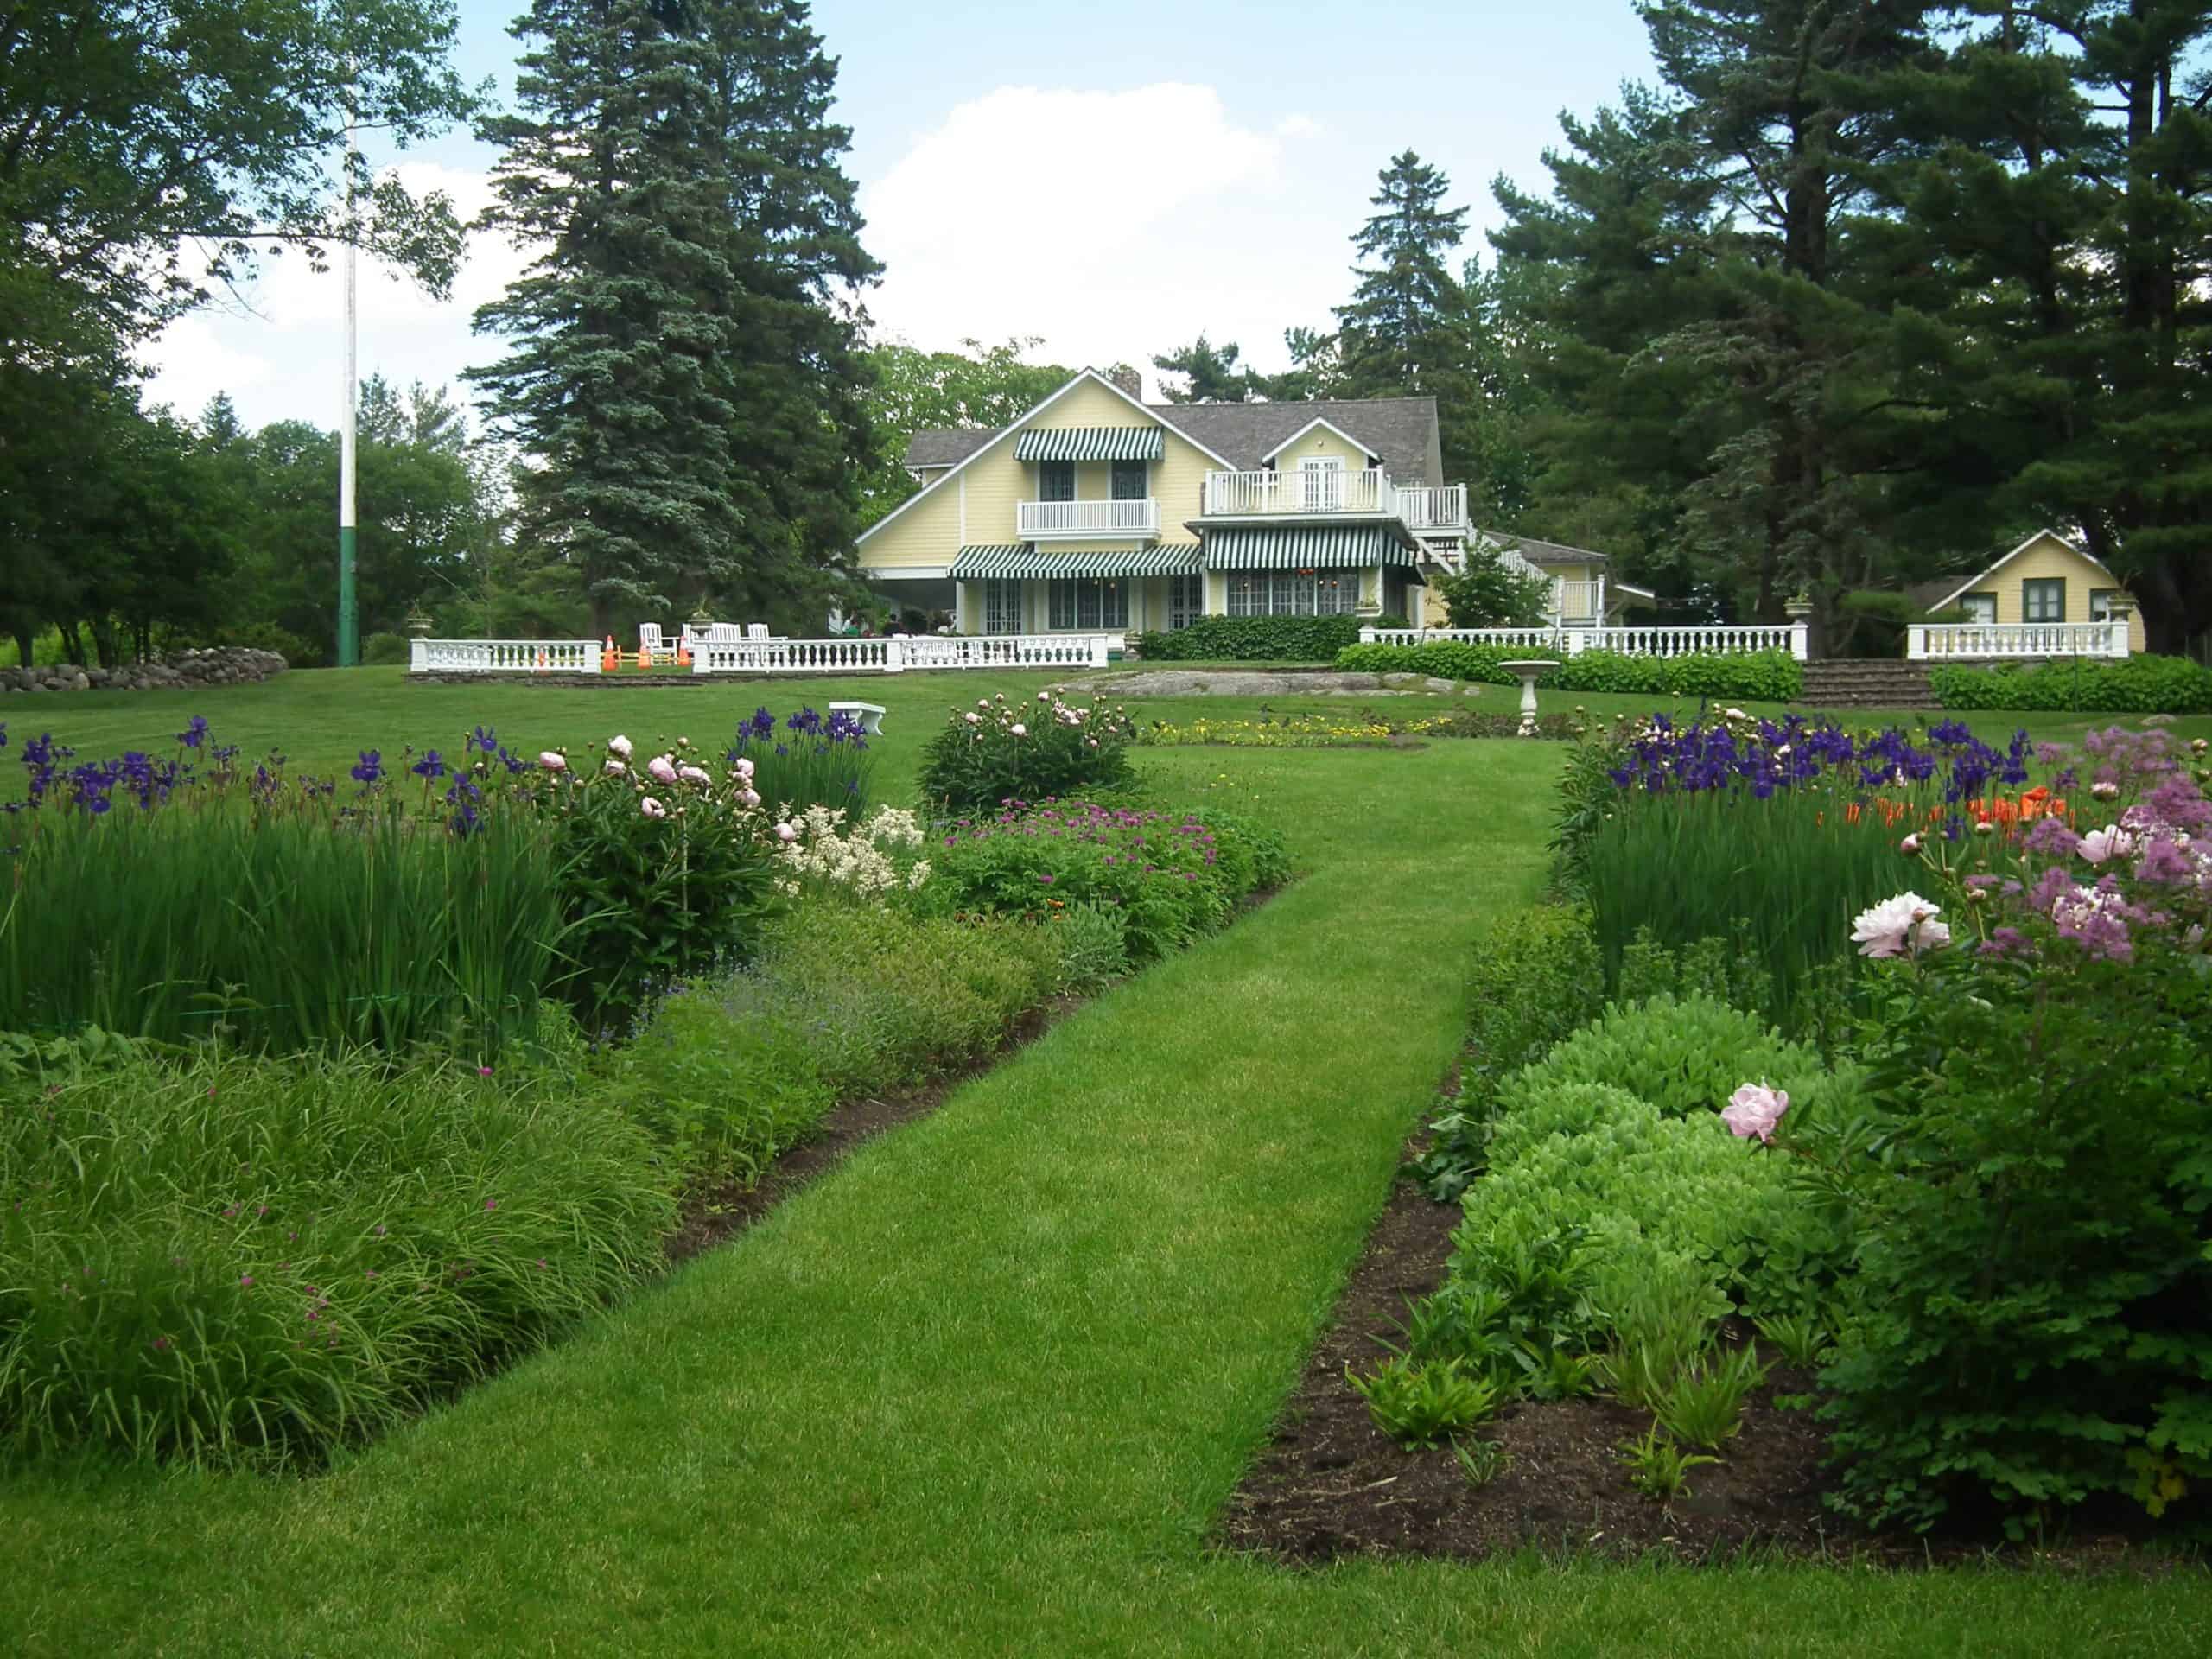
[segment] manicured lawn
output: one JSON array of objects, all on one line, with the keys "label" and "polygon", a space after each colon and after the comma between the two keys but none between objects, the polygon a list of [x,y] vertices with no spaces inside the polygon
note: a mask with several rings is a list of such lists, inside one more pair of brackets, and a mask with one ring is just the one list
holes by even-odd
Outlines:
[{"label": "manicured lawn", "polygon": [[[1400,1141],[1426,1106],[1464,1027],[1463,953],[1485,917],[1536,892],[1558,751],[1552,744],[1454,741],[1416,752],[1144,750],[1139,766],[1170,798],[1229,799],[1283,826],[1308,876],[1234,927],[1091,1004],[1012,1061],[591,1330],[312,1481],[34,1472],[0,1478],[0,1625],[25,1654],[880,1653],[922,1655],[1438,1653],[1913,1655],[2195,1649],[2212,1639],[2212,1596],[2195,1573],[2153,1580],[2007,1570],[1893,1574],[1753,1565],[1716,1569],[1364,1563],[1305,1574],[1211,1551],[1210,1524],[1268,1429],[1386,1192]],[[302,763],[332,770],[364,741],[450,743],[481,719],[520,748],[627,732],[716,739],[749,709],[858,694],[893,709],[878,795],[901,793],[919,743],[949,702],[1018,683],[933,678],[658,693],[406,688],[369,674],[317,676],[196,699],[225,741],[283,743]],[[89,753],[159,735],[182,702],[145,695],[39,702]]]}]

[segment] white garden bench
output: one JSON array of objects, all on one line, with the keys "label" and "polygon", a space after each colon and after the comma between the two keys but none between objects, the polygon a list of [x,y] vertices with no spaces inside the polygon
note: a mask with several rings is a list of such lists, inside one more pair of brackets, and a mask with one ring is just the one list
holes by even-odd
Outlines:
[{"label": "white garden bench", "polygon": [[884,706],[860,701],[842,701],[830,702],[830,709],[832,716],[842,713],[857,721],[864,735],[874,735],[880,733],[885,711]]}]

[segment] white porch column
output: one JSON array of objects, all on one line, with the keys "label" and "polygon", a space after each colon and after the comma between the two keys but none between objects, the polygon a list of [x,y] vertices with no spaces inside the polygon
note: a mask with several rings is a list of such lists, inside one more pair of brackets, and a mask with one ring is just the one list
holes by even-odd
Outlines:
[{"label": "white porch column", "polygon": [[1915,661],[1926,660],[1928,657],[1929,629],[1928,625],[1908,625],[1907,658]]},{"label": "white porch column", "polygon": [[590,675],[597,675],[602,671],[601,645],[598,640],[581,641],[582,654],[582,672]]},{"label": "white porch column", "polygon": [[893,634],[886,641],[883,672],[895,673],[903,671],[906,666],[904,644],[909,636],[903,634]]},{"label": "white porch column", "polygon": [[418,635],[410,639],[410,661],[409,665],[410,672],[423,672],[429,670],[429,643],[426,638]]}]

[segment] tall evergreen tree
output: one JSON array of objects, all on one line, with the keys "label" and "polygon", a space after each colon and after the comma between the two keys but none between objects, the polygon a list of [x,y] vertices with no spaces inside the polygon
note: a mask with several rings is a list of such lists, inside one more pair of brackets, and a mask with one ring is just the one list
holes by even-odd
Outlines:
[{"label": "tall evergreen tree", "polygon": [[1173,404],[1249,402],[1262,395],[1265,380],[1249,367],[1239,365],[1240,346],[1232,342],[1216,347],[1203,331],[1193,342],[1151,359],[1154,368],[1180,378],[1179,383],[1162,382],[1160,389],[1165,398]]},{"label": "tall evergreen tree", "polygon": [[877,270],[860,245],[852,184],[837,165],[849,133],[826,122],[835,73],[798,0],[538,0],[512,31],[530,45],[517,86],[523,113],[486,124],[486,135],[505,146],[485,224],[547,250],[502,298],[478,313],[477,328],[512,340],[508,357],[470,372],[494,417],[535,461],[518,480],[522,532],[581,569],[599,632],[615,611],[664,608],[678,593],[734,595],[752,605],[800,585],[849,540],[857,522],[860,471],[870,454],[854,291]]},{"label": "tall evergreen tree", "polygon": [[1363,264],[1354,266],[1358,279],[1349,304],[1337,308],[1338,345],[1349,396],[1365,397],[1438,393],[1443,382],[1463,371],[1468,353],[1465,302],[1448,261],[1464,237],[1467,210],[1441,205],[1451,187],[1446,175],[1409,149],[1394,157],[1380,175],[1374,213],[1351,238]]}]

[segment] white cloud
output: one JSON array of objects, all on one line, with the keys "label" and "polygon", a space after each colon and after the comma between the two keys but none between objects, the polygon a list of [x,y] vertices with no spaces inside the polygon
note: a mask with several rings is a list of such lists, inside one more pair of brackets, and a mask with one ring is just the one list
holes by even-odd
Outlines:
[{"label": "white cloud", "polygon": [[[149,397],[195,414],[216,391],[229,390],[249,427],[289,417],[335,425],[343,369],[343,278],[334,253],[329,269],[318,273],[296,248],[263,259],[257,276],[230,303],[221,303],[179,321],[145,351],[155,374]],[[498,340],[472,336],[469,321],[477,307],[497,296],[528,264],[528,256],[494,235],[471,235],[451,298],[435,301],[403,273],[375,257],[360,259],[357,288],[358,363],[362,378],[379,371],[396,381],[456,385],[461,367],[493,359],[501,348]],[[491,199],[490,175],[423,162],[406,162],[393,169],[412,191],[444,190],[465,224]]]},{"label": "white cloud", "polygon": [[1363,204],[1369,164],[1321,143],[1315,123],[1294,112],[1265,130],[1237,125],[1211,86],[1163,82],[1119,92],[1007,86],[957,107],[861,195],[869,247],[887,270],[868,308],[883,328],[930,348],[950,347],[961,339],[1041,335],[1043,356],[1071,364],[1140,363],[1206,330],[1217,342],[1235,340],[1262,365],[1281,365],[1285,326],[1326,321],[1328,306],[1342,298],[1350,250],[1317,226],[1351,226]]}]

